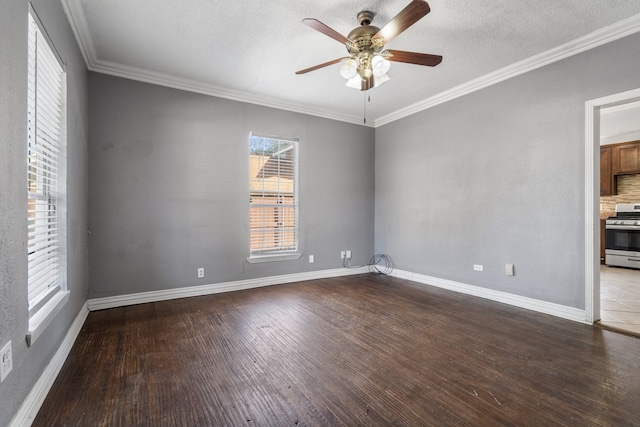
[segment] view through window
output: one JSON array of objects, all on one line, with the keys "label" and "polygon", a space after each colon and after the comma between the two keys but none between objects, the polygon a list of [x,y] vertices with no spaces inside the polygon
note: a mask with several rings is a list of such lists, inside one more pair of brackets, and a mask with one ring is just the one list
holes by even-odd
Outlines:
[{"label": "view through window", "polygon": [[28,205],[27,209],[28,223],[28,301],[31,318],[49,301],[59,292],[66,290],[65,229],[66,157],[65,114],[66,91],[64,70],[55,52],[50,45],[36,18],[30,12],[29,16],[28,61],[27,143],[27,163]]},{"label": "view through window", "polygon": [[295,253],[298,248],[298,202],[297,198],[298,146],[298,141],[263,136],[252,133],[250,137],[250,256],[284,254]]}]

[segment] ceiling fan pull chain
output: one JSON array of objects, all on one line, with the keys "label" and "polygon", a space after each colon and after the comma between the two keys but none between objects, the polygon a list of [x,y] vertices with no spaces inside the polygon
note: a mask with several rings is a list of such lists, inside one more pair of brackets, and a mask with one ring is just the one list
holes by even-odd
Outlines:
[{"label": "ceiling fan pull chain", "polygon": [[366,118],[366,105],[367,95],[367,91],[363,92],[364,97],[363,100],[364,118],[364,124],[366,124],[367,123]]}]

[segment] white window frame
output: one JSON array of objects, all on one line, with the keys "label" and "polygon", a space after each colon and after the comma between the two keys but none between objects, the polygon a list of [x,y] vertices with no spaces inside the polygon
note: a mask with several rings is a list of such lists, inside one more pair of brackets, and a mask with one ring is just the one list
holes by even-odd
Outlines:
[{"label": "white window frame", "polygon": [[[276,247],[264,249],[251,248],[251,236],[255,237],[256,233],[251,224],[251,211],[252,207],[251,200],[256,194],[255,184],[260,178],[250,176],[249,191],[250,206],[249,207],[249,255],[246,260],[250,263],[256,263],[278,261],[294,260],[299,259],[302,255],[299,251],[299,195],[298,191],[299,171],[299,141],[295,138],[276,137],[258,133],[251,132],[249,138],[249,147],[256,138],[285,143],[291,146],[293,150],[293,201],[292,205],[293,211],[293,244],[285,245],[288,247]],[[272,208],[277,209],[278,204],[270,203],[259,205],[263,208]],[[261,196],[265,197],[267,193],[263,186]],[[251,161],[251,148],[249,148],[249,160]],[[269,233],[268,228],[264,234]],[[250,175],[252,173],[250,165]],[[283,226],[283,230],[287,228]]]},{"label": "white window frame", "polygon": [[65,67],[31,4],[29,4],[28,23],[28,68],[26,164],[28,205],[27,212],[27,245],[29,330],[26,336],[29,347],[38,338],[69,299],[67,287],[67,240],[66,207],[67,188],[66,173],[67,152],[66,129],[66,72]]}]

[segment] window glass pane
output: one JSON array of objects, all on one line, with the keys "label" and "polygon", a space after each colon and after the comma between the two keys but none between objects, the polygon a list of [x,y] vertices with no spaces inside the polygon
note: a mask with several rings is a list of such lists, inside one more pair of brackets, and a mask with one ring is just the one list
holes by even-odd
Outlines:
[{"label": "window glass pane", "polygon": [[28,58],[27,147],[27,159],[26,170],[27,176],[28,258],[28,301],[31,315],[59,290],[65,289],[64,278],[64,232],[65,166],[65,73],[47,39],[31,13],[29,17]]},{"label": "window glass pane", "polygon": [[298,248],[297,231],[297,141],[265,137],[252,134],[250,138],[250,254],[254,255],[274,253],[278,254],[296,252]]}]

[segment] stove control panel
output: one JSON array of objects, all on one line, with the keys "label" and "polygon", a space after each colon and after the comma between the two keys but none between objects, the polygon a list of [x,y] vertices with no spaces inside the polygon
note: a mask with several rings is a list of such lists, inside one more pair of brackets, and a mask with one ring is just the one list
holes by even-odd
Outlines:
[{"label": "stove control panel", "polygon": [[606,224],[607,226],[611,225],[616,226],[640,226],[640,220],[633,218],[635,219],[619,219],[615,218],[617,219],[608,219],[606,220]]}]

